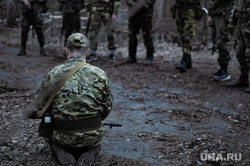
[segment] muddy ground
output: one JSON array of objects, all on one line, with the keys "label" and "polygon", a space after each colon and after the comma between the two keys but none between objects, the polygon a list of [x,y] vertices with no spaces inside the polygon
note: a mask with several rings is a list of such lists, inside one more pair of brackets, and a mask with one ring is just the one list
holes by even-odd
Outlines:
[{"label": "muddy ground", "polygon": [[[209,76],[217,70],[217,55],[211,56],[211,50],[202,47],[193,52],[193,68],[184,73],[179,73],[173,66],[180,62],[181,49],[178,45],[169,43],[157,43],[154,62],[152,66],[145,66],[145,50],[143,45],[139,46],[138,64],[119,65],[127,58],[127,46],[120,46],[117,51],[117,63],[109,63],[105,50],[100,49],[97,62],[91,63],[106,71],[110,79],[114,101],[113,109],[106,122],[122,123],[123,127],[110,129],[106,127],[106,133],[102,143],[103,147],[96,163],[101,166],[120,166],[141,165],[164,166],[228,165],[236,166],[241,165],[250,165],[250,129],[249,125],[250,95],[245,93],[245,89],[232,89],[228,87],[230,81],[237,81],[239,74],[238,63],[234,55],[229,66],[229,71],[232,77],[228,82],[216,82]],[[28,44],[28,55],[21,57],[16,56],[19,50],[18,45],[2,42],[0,48],[0,116],[1,120],[0,133],[0,165],[25,165],[39,166],[50,165],[58,165],[56,160],[51,156],[51,152],[47,144],[38,136],[37,131],[39,120],[28,120],[23,118],[24,113],[30,103],[43,78],[50,68],[64,61],[61,48],[48,46],[48,57],[38,57],[39,51],[36,41]],[[217,162],[212,159],[205,160],[206,154],[216,154]],[[234,158],[223,162],[229,152],[235,154]]]}]

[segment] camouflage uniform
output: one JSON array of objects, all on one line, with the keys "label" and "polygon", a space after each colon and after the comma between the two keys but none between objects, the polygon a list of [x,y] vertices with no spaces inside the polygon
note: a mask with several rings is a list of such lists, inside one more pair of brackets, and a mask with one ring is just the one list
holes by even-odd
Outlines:
[{"label": "camouflage uniform", "polygon": [[[239,80],[235,83],[230,85],[240,87],[247,87],[249,83],[248,74],[249,76],[250,60],[250,0],[236,0],[234,8],[236,12],[236,18],[237,22],[236,33],[237,44],[236,51],[236,55],[240,65],[241,74]],[[250,88],[248,88],[246,93],[250,93]]]},{"label": "camouflage uniform", "polygon": [[[233,7],[234,0],[223,1],[219,0],[212,0],[210,3],[209,14],[212,18],[213,22],[212,27],[213,34],[215,34],[214,38],[213,36],[213,41],[217,46],[219,53],[219,55],[218,62],[221,68],[218,72],[217,74],[215,73],[214,75],[221,75],[218,73],[223,73],[228,75],[229,77],[227,78],[231,78],[227,71],[228,64],[231,59],[229,50],[228,50],[227,46],[227,42],[229,42],[229,31],[228,27],[229,21],[231,15],[231,11]],[[217,78],[216,76],[215,79]]]},{"label": "camouflage uniform", "polygon": [[176,0],[176,11],[175,13],[176,17],[176,21],[177,27],[181,37],[182,46],[183,52],[183,56],[180,65],[176,66],[176,69],[178,69],[182,71],[187,71],[184,69],[188,68],[192,68],[191,55],[192,47],[191,38],[195,36],[196,32],[196,23],[199,16],[196,14],[199,12],[200,8],[200,0]]},{"label": "camouflage uniform", "polygon": [[117,16],[120,6],[120,0],[86,0],[86,4],[87,12],[89,12],[90,18],[90,52],[91,56],[95,57],[95,52],[97,49],[98,45],[97,36],[101,28],[102,22],[105,26],[105,31],[107,35],[108,43],[108,48],[110,51],[110,60],[115,60],[114,57],[114,52],[116,48],[115,45],[114,31],[114,27],[111,19],[112,15],[116,15]]},{"label": "camouflage uniform", "polygon": [[129,58],[127,61],[130,63],[136,63],[136,54],[138,41],[137,40],[137,34],[139,33],[140,29],[142,29],[144,40],[144,44],[147,50],[147,61],[152,64],[154,48],[152,36],[152,24],[153,10],[155,2],[155,0],[127,0],[127,3],[129,7],[129,23],[128,27],[129,31]]},{"label": "camouflage uniform", "polygon": [[64,30],[65,32],[65,37],[64,44],[66,47],[66,41],[69,36],[73,33],[80,32],[80,10],[84,8],[85,4],[84,5],[84,0],[72,0],[74,1],[66,0],[57,0],[61,3],[59,9],[63,14],[62,29],[62,35]]},{"label": "camouflage uniform", "polygon": [[[109,114],[111,110],[113,98],[111,93],[109,80],[105,72],[99,68],[88,64],[86,64],[67,80],[67,81],[58,93],[48,111],[51,112],[55,120],[56,121],[70,122],[78,120],[82,120],[84,121],[90,118],[100,117],[100,120],[104,120]],[[84,129],[85,128],[66,132],[57,130],[56,122],[54,128],[51,137],[52,144],[59,145],[65,148],[71,149],[73,151],[80,148],[91,148],[100,144],[104,133],[105,128],[101,124],[99,127],[86,130]],[[44,79],[39,90],[37,91],[35,104],[37,109],[41,111],[51,94],[57,86],[60,80],[74,67],[81,62],[85,62],[83,55],[74,55],[62,64],[51,69]],[[75,39],[71,39],[76,35],[72,34],[67,41],[66,46],[69,47],[70,42],[73,43]],[[87,43],[86,37],[82,42]],[[72,126],[62,125],[67,128]],[[93,124],[94,122],[88,122]]]},{"label": "camouflage uniform", "polygon": [[[46,13],[47,9],[48,9],[46,5],[47,0],[29,0],[31,7],[29,10],[24,4],[23,7],[23,16],[21,25],[22,27],[21,38],[21,42],[22,48],[18,55],[20,56],[25,55],[26,55],[26,46],[28,35],[29,30],[31,25],[33,26],[33,29],[35,29],[37,35],[41,50],[40,51],[40,55],[46,56],[45,50],[44,49],[45,39],[43,31],[43,29],[42,29],[44,25],[43,22],[43,13]],[[23,3],[23,0],[18,0],[18,2]]]}]

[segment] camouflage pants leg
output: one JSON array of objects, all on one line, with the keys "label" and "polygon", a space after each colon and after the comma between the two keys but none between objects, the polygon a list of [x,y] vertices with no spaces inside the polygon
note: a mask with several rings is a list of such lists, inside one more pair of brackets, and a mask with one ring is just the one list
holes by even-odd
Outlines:
[{"label": "camouflage pants leg", "polygon": [[249,26],[241,26],[241,25],[237,27],[236,34],[237,43],[236,54],[238,60],[240,64],[240,68],[242,72],[243,71],[248,72],[250,67],[250,30]]},{"label": "camouflage pants leg", "polygon": [[196,32],[196,28],[195,11],[192,9],[178,9],[178,13],[176,18],[176,22],[178,30],[180,34],[182,43],[183,53],[186,53],[190,55],[192,50],[192,45],[191,40],[194,35],[195,37]]},{"label": "camouflage pants leg", "polygon": [[40,47],[44,47],[43,46],[45,43],[45,39],[43,29],[44,24],[43,21],[43,13],[41,12],[36,12],[34,15],[34,20],[33,25],[35,29],[38,39],[38,41],[40,45]]},{"label": "camouflage pants leg", "polygon": [[115,50],[116,46],[115,48],[114,28],[110,17],[110,14],[107,12],[102,12],[104,13],[99,12],[97,13],[92,13],[91,15],[91,19],[90,36],[90,46],[91,50],[97,50],[98,42],[97,36],[100,31],[102,23],[103,23],[105,27],[105,31],[107,35],[108,43],[108,48],[111,50]]},{"label": "camouflage pants leg", "polygon": [[227,26],[228,24],[227,18],[228,20],[230,16],[221,15],[217,15],[219,16],[213,17],[213,21],[215,24],[215,29],[216,35],[215,42],[217,46],[219,53],[218,63],[221,64],[225,64],[227,65],[231,59],[230,54],[230,53],[227,46],[227,42],[229,42],[229,37],[228,39],[229,33]]}]

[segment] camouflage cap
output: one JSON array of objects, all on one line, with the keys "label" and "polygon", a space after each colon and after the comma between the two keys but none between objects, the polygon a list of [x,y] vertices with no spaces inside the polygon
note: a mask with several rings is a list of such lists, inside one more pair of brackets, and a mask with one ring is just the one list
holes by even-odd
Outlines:
[{"label": "camouflage cap", "polygon": [[83,34],[79,33],[75,33],[71,35],[70,35],[67,40],[66,43],[66,47],[88,47],[89,42],[88,40]]}]

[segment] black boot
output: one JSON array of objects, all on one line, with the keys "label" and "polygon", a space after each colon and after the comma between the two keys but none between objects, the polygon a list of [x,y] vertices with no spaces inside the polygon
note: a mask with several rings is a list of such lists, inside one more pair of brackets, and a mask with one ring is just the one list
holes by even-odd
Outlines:
[{"label": "black boot", "polygon": [[47,56],[46,52],[44,48],[45,47],[40,47],[40,56]]},{"label": "black boot", "polygon": [[186,53],[184,53],[182,58],[181,63],[180,65],[176,65],[175,69],[176,67],[176,69],[181,71],[182,72],[186,72],[186,69],[188,69],[192,68],[191,55],[190,55]]},{"label": "black boot", "polygon": [[246,90],[246,93],[250,93],[250,88],[249,86]]},{"label": "black boot", "polygon": [[18,56],[25,56],[26,54],[26,49],[23,45],[20,51],[17,55]]},{"label": "black boot", "polygon": [[126,63],[131,63],[132,64],[133,63],[137,63],[137,60],[135,56],[129,56],[126,61]]},{"label": "black boot", "polygon": [[241,72],[241,74],[239,80],[237,82],[233,83],[230,84],[231,87],[248,87],[249,83],[248,78],[248,72]]}]

